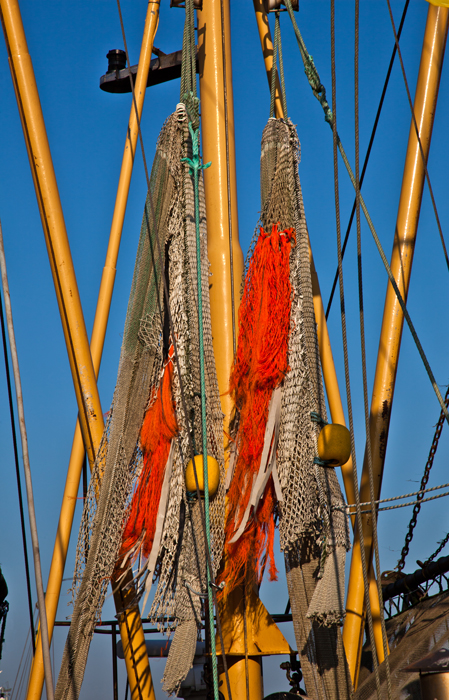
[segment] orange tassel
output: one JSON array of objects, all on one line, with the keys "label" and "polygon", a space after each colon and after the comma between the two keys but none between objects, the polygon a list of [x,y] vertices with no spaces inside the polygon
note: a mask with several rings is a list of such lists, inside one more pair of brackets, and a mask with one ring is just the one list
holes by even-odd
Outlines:
[{"label": "orange tassel", "polygon": [[258,473],[262,454],[270,400],[274,389],[279,386],[288,371],[288,343],[290,328],[291,290],[289,261],[291,245],[297,239],[293,228],[280,232],[275,224],[270,235],[261,228],[245,280],[245,286],[239,313],[239,333],[237,353],[230,379],[230,391],[240,415],[235,443],[237,456],[233,477],[228,495],[225,531],[225,563],[221,578],[226,584],[224,591],[226,596],[243,581],[260,584],[268,558],[270,562],[270,580],[276,580],[277,574],[273,553],[274,531],[273,514],[276,500],[273,482],[271,476],[256,512],[252,513],[244,532],[236,543],[229,542],[241,523],[250,498],[254,475]]},{"label": "orange tassel", "polygon": [[143,468],[134,492],[122,539],[122,543],[119,555],[119,561],[129,554],[132,562],[141,550],[144,557],[148,557],[151,551],[155,534],[156,521],[163,482],[165,469],[169,454],[172,440],[176,435],[178,430],[172,393],[173,364],[171,360],[165,366],[159,389],[153,391],[152,400],[143,420],[140,436],[141,447],[143,455]]}]

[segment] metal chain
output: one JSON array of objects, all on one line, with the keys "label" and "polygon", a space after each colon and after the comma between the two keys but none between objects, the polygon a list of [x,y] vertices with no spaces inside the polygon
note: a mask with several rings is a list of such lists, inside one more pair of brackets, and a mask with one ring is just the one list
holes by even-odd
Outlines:
[{"label": "metal chain", "polygon": [[444,539],[439,543],[439,547],[437,549],[424,563],[422,568],[426,567],[426,566],[432,562],[435,558],[444,548],[448,542],[449,540],[449,533],[447,533]]},{"label": "metal chain", "polygon": [[[401,557],[397,564],[396,568],[400,573],[405,565],[405,560],[409,552],[409,547],[413,537],[413,532],[417,522],[417,518],[421,508],[421,502],[424,496],[423,490],[427,485],[430,473],[438,446],[439,441],[445,419],[445,415],[442,410],[437,425],[422,479],[420,487],[420,492],[417,496],[416,503],[413,509],[413,514],[408,527],[408,531],[405,538],[405,543],[401,553]],[[443,544],[427,561],[429,562],[438,554],[449,539],[449,532]],[[449,385],[444,400],[446,407],[449,407]]]}]

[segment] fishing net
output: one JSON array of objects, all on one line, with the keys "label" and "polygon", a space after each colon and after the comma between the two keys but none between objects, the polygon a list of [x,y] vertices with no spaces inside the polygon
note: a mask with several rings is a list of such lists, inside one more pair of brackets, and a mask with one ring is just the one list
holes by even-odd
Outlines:
[{"label": "fishing net", "polygon": [[[449,623],[448,608],[449,592],[447,591],[439,595],[423,600],[418,604],[395,616],[386,621],[386,628],[390,651],[388,661],[390,669],[393,700],[421,700],[419,673],[403,671],[405,667],[442,647],[447,647],[449,640]],[[375,678],[370,669],[364,669],[362,665],[359,687],[354,696],[354,700],[375,700],[377,695]],[[379,667],[381,694],[386,697],[387,687],[385,661]],[[370,653],[369,644],[364,648]],[[366,673],[371,674],[366,678],[362,678]]]},{"label": "fishing net", "polygon": [[[171,381],[179,435],[173,439],[162,488],[157,527],[150,556],[138,572],[137,577],[146,575],[147,589],[156,575],[158,582],[150,617],[169,632],[178,627],[173,644],[178,647],[177,635],[189,638],[175,664],[168,659],[165,687],[169,692],[175,692],[191,666],[201,614],[201,595],[206,587],[204,567],[204,542],[197,511],[200,505],[188,499],[185,490],[184,471],[190,456],[190,435],[195,445],[201,446],[201,424],[195,223],[193,185],[187,166],[180,159],[192,154],[186,111],[182,105],[167,120],[159,136],[145,208],[125,326],[116,388],[85,504],[78,542],[73,591],[74,609],[56,689],[56,700],[76,700],[80,690],[90,643],[104,600],[109,580],[113,575],[122,542],[122,532],[130,510],[131,492],[144,466],[139,436],[149,400],[157,394],[169,345],[173,343],[162,282],[165,273],[178,357],[173,369]],[[209,305],[209,269],[207,257],[204,194],[201,180],[200,185],[201,280],[203,295],[204,350],[206,369],[208,454],[216,458],[224,475],[222,419],[213,355]],[[211,557],[215,571],[219,564],[223,542],[224,486],[221,478],[218,491],[210,505],[211,527]],[[167,626],[166,615],[174,619]]]},{"label": "fishing net", "polygon": [[334,469],[316,464],[319,424],[312,420],[312,414],[318,414],[325,422],[326,413],[317,341],[310,268],[308,235],[298,171],[300,148],[296,130],[290,120],[270,119],[262,135],[261,174],[262,224],[265,230],[278,222],[282,230],[292,226],[296,232],[296,245],[292,246],[290,257],[290,279],[293,292],[292,299],[288,356],[289,370],[283,382],[277,455],[277,469],[282,490],[282,500],[279,504],[279,527],[281,547],[285,555],[287,578],[297,645],[307,692],[317,700],[328,698],[349,698],[352,689],[338,627],[344,617],[344,572],[345,554],[349,547],[349,534],[345,515],[342,508],[343,498]]}]

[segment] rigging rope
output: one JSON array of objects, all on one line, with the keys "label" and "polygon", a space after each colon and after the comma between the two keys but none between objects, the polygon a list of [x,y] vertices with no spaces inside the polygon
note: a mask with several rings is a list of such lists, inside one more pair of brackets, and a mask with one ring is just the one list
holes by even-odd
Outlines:
[{"label": "rigging rope", "polygon": [[282,107],[284,114],[284,119],[288,119],[285,85],[282,50],[280,23],[280,12],[276,10],[275,17],[275,27],[273,49],[273,60],[271,76],[270,99],[270,117],[276,118],[275,105],[276,82],[277,68],[277,59],[279,54],[279,69],[281,92],[281,97]]},{"label": "rigging rope", "polygon": [[11,354],[21,439],[30,528],[32,542],[37,593],[39,605],[42,648],[46,689],[48,699],[53,700],[54,695],[49,648],[49,642],[47,621],[38,536],[34,502],[25,418],[20,371],[13,322],[5,255],[2,228],[0,222],[0,266],[10,350]]},{"label": "rigging rope", "polygon": [[[357,241],[359,304],[361,348],[364,405],[366,440],[366,448],[368,456],[368,466],[371,506],[374,511],[375,498],[370,429],[370,413],[368,399],[364,313],[363,294],[362,259],[361,238],[360,195],[359,162],[359,0],[355,0],[355,69],[354,73],[355,91],[355,155],[356,177],[356,219]],[[391,682],[388,645],[382,601],[381,574],[379,552],[377,524],[377,517],[372,517],[373,541],[377,589],[379,604],[379,614],[381,626],[382,641],[385,664],[388,696],[391,700]]]},{"label": "rigging rope", "polygon": [[[341,320],[343,344],[345,376],[349,424],[351,439],[351,451],[353,463],[353,469],[354,491],[356,495],[357,511],[357,521],[360,544],[361,561],[369,634],[371,649],[375,650],[375,643],[371,605],[369,595],[369,589],[368,568],[366,559],[362,521],[360,514],[358,482],[353,423],[347,339],[344,288],[341,248],[340,213],[338,170],[338,154],[337,150],[338,144],[336,98],[335,34],[335,0],[331,0],[331,61],[332,83],[332,98],[333,116],[327,103],[327,116],[331,115],[330,123],[332,127],[333,139],[334,183],[336,223],[340,294]],[[377,655],[373,653],[372,657],[378,700],[382,699]],[[320,94],[325,102],[325,91],[320,82]],[[291,5],[290,0],[285,0],[290,13]],[[356,184],[356,193],[360,199],[359,189]]]},{"label": "rigging rope", "polygon": [[[364,161],[359,183],[359,187],[361,190],[364,179],[379,121],[385,97],[397,50],[397,46],[395,42],[393,49],[383,88],[369,142]],[[342,259],[344,259],[345,252],[351,230],[356,207],[356,199],[355,197],[349,220],[342,249]],[[326,320],[328,319],[338,279],[338,264],[337,266],[326,310]],[[406,0],[403,11],[398,31],[398,40],[400,38],[410,0]]]},{"label": "rigging rope", "polygon": [[[449,412],[445,405],[431,368],[415,329],[405,303],[392,272],[389,264],[361,193],[359,193],[360,203],[377,248],[402,311],[408,325],[414,341],[426,370],[433,388],[446,419],[449,424]],[[305,71],[314,94],[320,102],[325,115],[325,119],[333,129],[334,118],[326,98],[326,90],[319,80],[319,76],[311,56],[307,53],[305,45],[294,17],[290,0],[284,0],[291,18],[298,43],[305,67]],[[356,181],[346,154],[337,132],[336,134],[336,142],[351,181],[356,190]]]},{"label": "rigging rope", "polygon": [[3,309],[2,295],[0,289],[0,322],[2,333],[2,338],[7,386],[12,434],[16,476],[18,492],[22,539],[22,543],[24,555],[27,586],[27,592],[29,613],[31,634],[31,639],[33,658],[35,653],[35,632],[33,618],[33,611],[31,591],[30,575],[25,526],[25,521],[22,492],[19,463],[19,459],[13,401],[10,371],[7,348],[5,323]]},{"label": "rigging rope", "polygon": [[[200,227],[199,200],[199,189],[198,180],[199,172],[210,167],[211,163],[201,164],[199,154],[198,129],[194,130],[190,121],[189,130],[192,140],[192,158],[183,158],[181,162],[187,162],[189,166],[189,173],[194,180],[195,215],[197,259],[198,305],[199,335],[200,371],[201,393],[202,446],[203,454],[204,484],[204,498],[206,543],[209,550],[211,541],[210,530],[209,495],[208,482],[208,456],[206,410],[206,391],[204,353],[203,324],[202,293],[201,258]],[[219,700],[218,689],[218,678],[214,622],[214,612],[211,578],[212,573],[208,568],[207,577],[207,584],[210,627],[210,639],[215,700]],[[186,5],[191,4],[187,1]]]},{"label": "rigging rope", "polygon": [[399,40],[397,35],[393,16],[391,8],[390,0],[387,0],[388,7],[393,31],[404,81],[414,126],[417,139],[427,182],[438,229],[448,270],[449,270],[449,260],[441,225],[432,188],[428,171],[427,164],[423,149],[415,114],[404,66],[401,50],[399,46]]}]

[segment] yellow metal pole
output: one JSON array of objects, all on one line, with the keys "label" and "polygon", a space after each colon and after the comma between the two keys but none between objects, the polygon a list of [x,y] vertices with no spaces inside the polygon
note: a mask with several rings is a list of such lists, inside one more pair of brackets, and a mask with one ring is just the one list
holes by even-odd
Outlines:
[{"label": "yellow metal pole", "polygon": [[[269,86],[271,91],[271,77],[273,62],[273,44],[268,19],[263,0],[253,0],[254,7],[261,45]],[[277,73],[276,78],[275,103],[275,112],[277,118],[284,118],[280,89],[279,77]]]},{"label": "yellow metal pole", "polygon": [[[314,309],[317,326],[317,334],[324,381],[332,422],[345,426],[345,417],[333,357],[318,277],[315,267],[311,248],[309,240],[309,251]],[[271,86],[271,74],[273,63],[273,47],[268,19],[262,0],[253,0],[269,86]],[[379,611],[380,607],[376,581],[373,572],[371,572],[370,589],[370,601],[373,613],[374,623],[374,634],[377,654],[380,662],[384,660],[384,653]],[[355,503],[355,495],[352,456],[341,468],[347,503]],[[277,76],[277,85],[275,105],[276,118],[284,117]],[[353,528],[355,524],[355,516],[351,516]]]},{"label": "yellow metal pole", "polygon": [[28,50],[19,7],[17,0],[1,0],[0,9],[11,71],[19,108],[47,246],[69,358],[80,415],[81,429],[90,463],[94,464],[95,454],[103,432],[103,418],[82,310],[53,165],[31,60]]},{"label": "yellow metal pole", "polygon": [[[229,378],[234,356],[233,345],[233,320],[232,299],[234,299],[235,332],[237,336],[238,309],[240,300],[240,287],[243,271],[243,254],[239,243],[235,154],[234,118],[230,29],[229,0],[206,0],[203,4],[203,10],[197,13],[198,26],[201,110],[202,116],[202,141],[204,162],[212,161],[212,167],[205,171],[204,180],[208,230],[208,253],[211,266],[210,293],[212,332],[222,410],[225,415],[224,426],[226,433],[233,406],[231,398],[227,394],[229,387]],[[227,110],[225,104],[224,74],[222,38],[224,31],[226,67],[226,92]],[[223,1],[224,27],[221,18],[221,1]],[[229,191],[228,184],[227,151],[229,156]],[[232,252],[230,246],[230,223],[232,235]],[[228,124],[227,134],[225,122],[226,111]],[[231,223],[229,219],[229,198],[231,213]],[[231,270],[231,251],[233,260],[233,270]],[[233,291],[231,287],[231,271],[233,278]]]},{"label": "yellow metal pole", "polygon": [[[134,103],[131,109],[113,217],[106,258],[101,281],[90,347],[95,371],[98,376],[115,279],[116,267],[128,195],[138,135],[138,125]],[[85,451],[79,423],[77,420],[52,560],[46,592],[46,608],[50,639],[52,635],[57,609],[68,548]],[[135,97],[139,121],[142,113],[154,39],[159,21],[159,2],[151,0],[148,4],[147,13],[137,73],[135,81]],[[127,677],[134,677],[134,668],[131,650],[140,648],[144,637],[141,624],[135,621],[141,617],[138,608],[132,612],[132,619],[120,620],[120,629],[122,636],[127,634],[128,629],[133,631],[134,641],[132,645],[128,642],[124,645],[127,668],[132,674]],[[38,633],[35,655],[31,669],[27,696],[27,700],[37,700],[41,697],[44,680],[42,650]],[[138,696],[138,689],[133,682],[131,693],[131,697]],[[147,697],[154,698],[154,692],[150,681]],[[139,676],[144,675],[146,664],[145,668],[136,670]]]},{"label": "yellow metal pole", "polygon": [[[211,266],[210,297],[212,332],[219,388],[224,419],[224,430],[226,436],[233,407],[231,398],[228,394],[230,372],[234,356],[234,344],[233,335],[237,336],[238,307],[240,299],[240,285],[243,272],[243,257],[238,238],[238,231],[232,74],[229,0],[205,0],[202,11],[197,13],[198,19],[199,55],[203,158],[205,162],[212,161],[212,167],[205,171],[204,177],[208,235],[208,253]],[[233,698],[247,698],[247,688],[250,700],[261,700],[263,693],[261,666],[258,660],[228,656],[229,678]],[[236,617],[238,611],[230,605],[219,609],[223,625]],[[227,690],[224,675],[220,674],[221,688],[227,698]],[[232,234],[232,252],[230,244],[230,222]],[[229,219],[229,197],[231,213],[231,223]],[[231,282],[231,271],[233,275],[233,290]],[[226,44],[223,52],[223,36]],[[231,270],[231,256],[233,260],[233,270]],[[234,299],[234,314],[231,306]],[[233,330],[233,315],[235,326]]]},{"label": "yellow metal pole", "polygon": [[[403,315],[392,286],[388,282],[372,398],[370,428],[375,499],[379,499],[381,486],[403,323]],[[422,159],[413,121],[412,122],[409,137],[391,261],[391,269],[403,298],[407,299],[408,290],[425,175]],[[429,150],[448,27],[449,9],[429,5],[420,66],[416,91],[414,110],[421,142],[426,162]],[[347,612],[343,633],[343,638],[351,676],[356,688],[358,678],[363,632],[364,592],[359,539],[356,533],[351,563],[347,601]],[[372,561],[372,515],[363,515],[362,520],[367,563]],[[366,451],[361,482],[360,498],[362,502],[370,500],[367,456]]]}]

